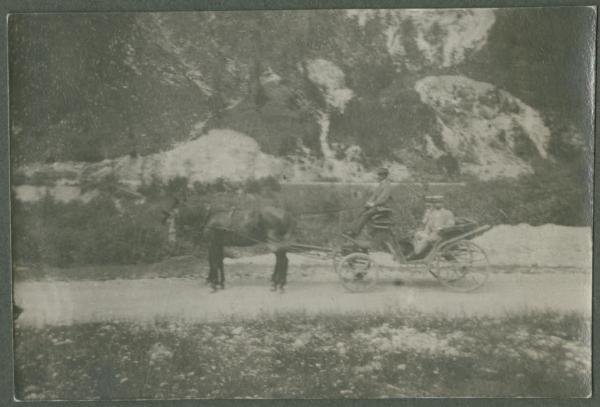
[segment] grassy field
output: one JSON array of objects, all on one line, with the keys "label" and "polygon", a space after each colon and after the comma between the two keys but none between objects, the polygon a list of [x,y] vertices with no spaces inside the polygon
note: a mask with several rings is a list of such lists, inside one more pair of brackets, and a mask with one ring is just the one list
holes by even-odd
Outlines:
[{"label": "grassy field", "polygon": [[591,361],[589,323],[582,315],[544,312],[505,315],[501,318],[449,318],[445,316],[387,312],[379,314],[355,314],[342,316],[287,314],[250,320],[228,320],[223,322],[191,325],[172,321],[156,321],[152,324],[96,323],[44,328],[16,327],[17,398],[22,399],[260,398],[355,398],[443,396],[515,396],[584,397],[590,394]]}]

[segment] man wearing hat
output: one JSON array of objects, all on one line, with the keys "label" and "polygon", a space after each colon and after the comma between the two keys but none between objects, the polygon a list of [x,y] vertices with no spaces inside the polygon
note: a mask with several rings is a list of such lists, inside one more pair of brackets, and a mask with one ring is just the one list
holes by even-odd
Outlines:
[{"label": "man wearing hat", "polygon": [[441,229],[455,225],[455,221],[453,213],[444,207],[443,196],[439,195],[426,197],[426,203],[433,205],[433,208],[425,214],[424,219],[425,222],[424,229],[416,233],[415,232],[414,245],[414,255],[411,257],[421,254],[430,244],[440,240],[439,232]]},{"label": "man wearing hat", "polygon": [[388,169],[382,167],[377,170],[377,175],[379,183],[377,187],[365,205],[365,208],[353,229],[347,233],[349,236],[354,237],[358,236],[365,225],[373,215],[379,212],[388,205],[391,199],[391,185],[389,179],[388,180],[389,173]]}]

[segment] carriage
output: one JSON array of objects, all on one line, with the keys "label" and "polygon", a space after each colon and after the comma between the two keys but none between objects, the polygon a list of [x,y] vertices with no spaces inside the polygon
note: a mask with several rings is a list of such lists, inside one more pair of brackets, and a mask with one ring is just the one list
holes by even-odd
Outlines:
[{"label": "carriage", "polygon": [[[480,287],[487,281],[489,269],[489,262],[486,252],[471,240],[490,229],[490,225],[479,225],[470,219],[459,218],[454,226],[448,227],[439,231],[440,239],[428,247],[418,256],[407,256],[411,245],[408,240],[399,238],[393,228],[393,223],[391,219],[391,211],[385,210],[371,219],[370,224],[371,233],[380,244],[382,243],[398,265],[405,268],[414,268],[425,269],[443,285],[453,290],[465,292],[475,290]],[[345,288],[351,291],[364,291],[372,289],[377,283],[379,271],[379,267],[370,254],[373,244],[369,242],[358,241],[348,236],[342,235],[347,242],[340,250],[341,259],[334,258],[334,266]]]},{"label": "carriage", "polygon": [[371,238],[365,241],[341,234],[342,242],[331,247],[323,247],[290,242],[285,238],[291,230],[292,214],[276,207],[261,206],[257,209],[243,209],[233,208],[221,210],[201,205],[191,207],[203,213],[195,217],[209,241],[209,275],[207,280],[214,291],[224,287],[223,247],[227,245],[242,246],[265,243],[275,255],[276,261],[272,278],[273,288],[282,291],[286,283],[288,263],[286,253],[291,252],[307,255],[317,253],[333,259],[334,268],[339,276],[344,287],[350,291],[367,291],[375,287],[379,277],[380,266],[371,254],[377,251],[385,251],[392,255],[397,265],[403,268],[425,269],[446,287],[458,291],[472,291],[482,286],[488,278],[489,264],[486,252],[471,240],[492,228],[467,219],[458,219],[454,226],[438,231],[439,238],[418,256],[410,255],[411,247],[410,240],[399,237],[395,231],[391,209],[382,209],[371,218],[368,225]]},{"label": "carriage", "polygon": [[296,245],[296,249],[326,252],[333,260],[334,267],[344,287],[348,290],[354,292],[368,291],[374,289],[378,281],[381,267],[372,256],[374,249],[382,249],[392,255],[397,265],[404,269],[426,270],[444,286],[455,291],[466,292],[480,288],[488,280],[489,262],[486,252],[471,240],[492,228],[488,225],[481,225],[467,218],[458,218],[454,226],[439,230],[440,239],[428,247],[418,256],[409,256],[412,246],[409,240],[398,237],[394,229],[391,217],[391,210],[387,209],[373,217],[369,223],[371,240],[359,240],[346,235],[342,235],[344,242],[338,247],[334,249],[303,245]]}]

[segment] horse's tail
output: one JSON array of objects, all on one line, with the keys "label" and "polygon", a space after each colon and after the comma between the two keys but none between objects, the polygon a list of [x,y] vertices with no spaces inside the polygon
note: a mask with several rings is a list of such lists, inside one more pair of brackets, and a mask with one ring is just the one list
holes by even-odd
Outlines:
[{"label": "horse's tail", "polygon": [[291,240],[295,234],[297,230],[298,224],[298,220],[294,217],[292,213],[288,211],[285,212],[284,221],[286,225],[287,223],[287,230],[284,234],[283,238],[286,242],[287,241]]}]

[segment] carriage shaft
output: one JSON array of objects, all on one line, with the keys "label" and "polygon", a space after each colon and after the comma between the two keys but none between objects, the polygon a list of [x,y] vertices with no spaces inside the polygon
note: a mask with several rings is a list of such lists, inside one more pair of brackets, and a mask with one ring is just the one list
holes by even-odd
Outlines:
[{"label": "carriage shaft", "polygon": [[288,246],[290,250],[303,250],[318,251],[328,253],[333,251],[333,249],[327,247],[302,244],[293,243]]}]

